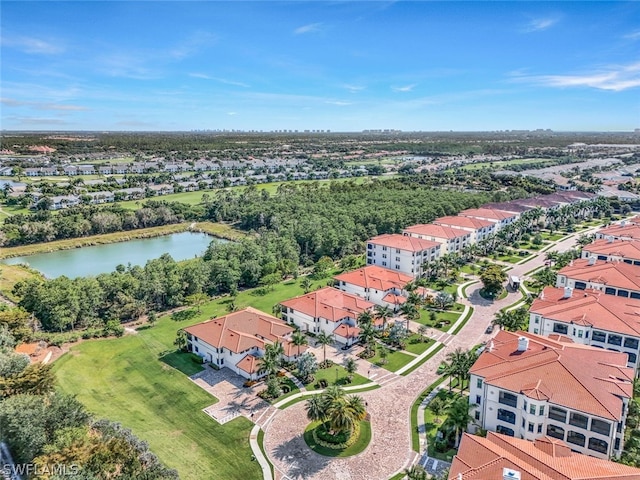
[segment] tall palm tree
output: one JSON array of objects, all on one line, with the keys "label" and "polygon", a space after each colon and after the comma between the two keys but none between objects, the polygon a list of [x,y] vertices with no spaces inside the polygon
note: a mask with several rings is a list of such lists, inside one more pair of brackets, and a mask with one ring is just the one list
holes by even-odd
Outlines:
[{"label": "tall palm tree", "polygon": [[386,329],[388,320],[393,317],[393,312],[387,305],[381,306],[383,305],[376,305],[375,309],[375,313],[376,317],[382,319],[383,323],[383,329]]},{"label": "tall palm tree", "polygon": [[457,449],[459,444],[462,432],[466,431],[469,424],[474,421],[473,417],[469,413],[471,408],[477,406],[469,403],[467,397],[461,396],[463,397],[457,397],[450,405],[447,412],[448,416],[446,423],[455,430],[455,448]]},{"label": "tall palm tree", "polygon": [[323,331],[318,334],[316,338],[318,344],[323,346],[323,364],[326,364],[326,347],[327,345],[331,345],[333,343],[333,339],[330,335]]},{"label": "tall palm tree", "polygon": [[360,341],[364,344],[366,353],[371,353],[372,349],[372,345],[374,344],[375,338],[375,331],[373,326],[370,323],[362,325],[359,337]]},{"label": "tall palm tree", "polygon": [[309,292],[311,289],[312,285],[312,281],[307,277],[306,277],[304,278],[303,278],[300,284],[303,289],[305,294],[309,293]]},{"label": "tall palm tree", "polygon": [[308,345],[308,341],[306,336],[300,331],[299,330],[294,332],[293,333],[291,339],[293,345],[297,346],[297,356],[300,356],[300,347],[304,345]]},{"label": "tall palm tree", "polygon": [[467,360],[466,356],[466,352],[460,348],[458,348],[452,352],[449,352],[446,356],[446,360],[451,366],[451,374],[458,379],[458,384],[462,390],[462,379],[464,374],[464,370]]},{"label": "tall palm tree", "polygon": [[373,320],[373,316],[371,312],[369,310],[365,310],[358,315],[357,321],[360,326],[369,325],[371,324]]},{"label": "tall palm tree", "polygon": [[310,398],[307,402],[305,407],[307,414],[307,418],[311,421],[324,421],[326,417],[326,406],[324,401],[321,395],[315,395]]}]

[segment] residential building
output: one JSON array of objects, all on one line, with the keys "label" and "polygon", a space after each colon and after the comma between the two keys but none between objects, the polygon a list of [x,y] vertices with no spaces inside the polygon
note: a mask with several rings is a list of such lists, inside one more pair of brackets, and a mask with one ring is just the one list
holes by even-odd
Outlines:
[{"label": "residential building", "polygon": [[403,303],[399,298],[406,298],[407,292],[405,289],[408,284],[414,280],[412,276],[373,265],[371,265],[352,271],[343,273],[334,277],[337,288],[343,291],[357,295],[377,305],[384,306],[397,310],[399,303]]},{"label": "residential building", "polygon": [[328,335],[334,335],[338,342],[350,345],[358,339],[359,333],[357,326],[357,318],[365,311],[373,312],[374,304],[356,295],[347,293],[332,287],[326,287],[301,296],[281,302],[282,319],[297,326],[301,331],[317,334],[322,332]]},{"label": "residential building", "polygon": [[408,227],[403,230],[403,235],[409,236],[441,244],[441,255],[460,252],[465,247],[471,243],[472,233],[466,230],[435,224],[421,224]]},{"label": "residential building", "polygon": [[620,261],[638,266],[640,266],[640,242],[631,240],[617,240],[611,237],[605,239],[597,240],[588,245],[584,246],[582,250],[582,258],[587,259],[594,255],[597,260],[610,261]]},{"label": "residential building", "polygon": [[557,276],[556,287],[566,287],[579,290],[592,289],[602,292],[607,295],[640,299],[640,267],[621,262],[610,262],[599,260],[592,256],[588,259],[581,259],[575,260],[569,265],[559,270]]},{"label": "residential building", "polygon": [[630,223],[623,221],[618,224],[614,224],[599,230],[596,233],[596,239],[606,239],[611,238],[615,240],[640,240],[640,225],[634,223]]},{"label": "residential building", "polygon": [[464,433],[457,453],[453,460],[448,476],[449,480],[577,480],[640,480],[640,469],[598,458],[586,456],[572,451],[570,446],[560,440],[545,436],[537,439],[532,442],[494,433],[490,432],[484,437]]},{"label": "residential building", "polygon": [[51,210],[58,210],[68,208],[74,206],[80,205],[80,200],[77,196],[73,195],[63,195],[61,196],[54,196],[50,197],[52,202],[49,208]]},{"label": "residential building", "polygon": [[143,188],[136,187],[126,188],[113,192],[123,200],[141,199],[145,197],[145,191]]},{"label": "residential building", "polygon": [[519,218],[519,214],[505,211],[486,208],[479,208],[475,209],[469,209],[461,211],[458,215],[490,221],[496,224],[496,231],[514,222]]},{"label": "residential building", "polygon": [[529,332],[546,336],[561,335],[570,338],[573,342],[625,353],[628,357],[627,367],[637,370],[640,345],[640,300],[627,298],[623,299],[592,290],[586,290],[579,292],[570,289],[546,287],[530,307]]},{"label": "residential building", "polygon": [[438,218],[433,221],[433,224],[449,227],[455,229],[464,230],[471,233],[470,243],[475,243],[480,241],[495,233],[496,229],[495,223],[487,220],[482,220],[477,218],[461,216],[446,216]]},{"label": "residential building", "polygon": [[480,428],[531,441],[546,435],[567,442],[574,451],[601,458],[618,457],[622,450],[628,404],[633,394],[634,370],[627,367],[627,356],[621,353],[521,332],[500,331],[470,369],[470,393],[471,413]]},{"label": "residential building", "polygon": [[367,240],[367,265],[375,265],[394,270],[410,275],[415,278],[422,276],[427,270],[428,263],[440,257],[441,247],[439,243],[399,234],[383,234]]},{"label": "residential building", "polygon": [[98,192],[88,192],[83,195],[91,197],[91,204],[98,204],[109,203],[114,202],[115,196],[113,192],[107,191],[102,191]]},{"label": "residential building", "polygon": [[160,196],[174,193],[174,188],[172,185],[166,184],[160,184],[158,185],[149,185],[147,188],[152,191],[154,191],[156,195]]},{"label": "residential building", "polygon": [[187,336],[187,347],[189,351],[198,355],[208,362],[219,367],[225,367],[248,379],[255,380],[263,375],[260,371],[260,359],[264,354],[266,345],[280,342],[284,348],[283,358],[290,361],[296,358],[299,349],[302,354],[308,346],[294,346],[290,339],[294,329],[282,320],[248,306],[247,308],[185,328]]}]

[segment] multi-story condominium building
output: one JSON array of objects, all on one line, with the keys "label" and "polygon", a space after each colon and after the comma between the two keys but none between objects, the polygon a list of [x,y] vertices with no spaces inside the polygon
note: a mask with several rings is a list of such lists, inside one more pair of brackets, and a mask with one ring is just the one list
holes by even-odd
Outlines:
[{"label": "multi-story condominium building", "polygon": [[403,230],[403,235],[409,236],[441,244],[441,254],[453,253],[457,253],[472,242],[472,233],[466,230],[435,224],[421,224],[408,227]]},{"label": "multi-story condominium building", "polygon": [[480,241],[495,233],[496,229],[494,221],[492,222],[471,217],[457,216],[448,216],[438,218],[433,221],[433,224],[448,227],[455,229],[464,230],[471,233],[470,243],[475,243]]},{"label": "multi-story condominium building", "polygon": [[573,342],[605,349],[623,352],[628,356],[627,366],[637,371],[640,345],[640,300],[627,298],[623,299],[592,290],[576,291],[569,289],[546,287],[530,307],[529,332],[546,336],[561,335],[570,338]]},{"label": "multi-story condominium building", "polygon": [[490,432],[484,437],[464,433],[459,448],[450,469],[448,480],[569,480],[573,479],[588,480],[640,480],[640,469],[598,458],[591,457],[573,452],[570,446],[556,438],[542,437],[532,442]]},{"label": "multi-story condominium building", "polygon": [[264,375],[260,368],[260,359],[264,354],[266,345],[280,342],[284,348],[283,359],[291,361],[297,357],[298,352],[303,353],[308,346],[295,346],[291,341],[291,335],[294,329],[282,320],[250,307],[241,310],[185,328],[188,350],[198,355],[208,362],[219,367],[225,367],[250,380],[254,380]]},{"label": "multi-story condominium building", "polygon": [[496,224],[496,231],[514,222],[519,218],[519,214],[505,211],[486,208],[480,208],[476,209],[469,209],[461,211],[458,215],[490,221]]},{"label": "multi-story condominium building", "polygon": [[415,279],[411,276],[396,271],[392,271],[385,268],[371,265],[359,269],[337,275],[334,278],[336,282],[336,287],[343,291],[357,295],[377,305],[386,306],[396,310],[399,304],[404,303],[400,298],[405,298],[408,294],[404,287]]},{"label": "multi-story condominium building", "polygon": [[592,289],[602,292],[607,295],[614,295],[620,297],[640,299],[640,267],[621,262],[610,262],[599,260],[592,256],[588,259],[574,260],[571,264],[563,268],[558,272],[556,286],[573,288],[579,290]]},{"label": "multi-story condominium building", "polygon": [[640,225],[634,223],[623,221],[618,224],[614,224],[596,231],[596,239],[606,239],[611,238],[617,240],[640,240]]},{"label": "multi-story condominium building", "polygon": [[441,245],[435,242],[398,234],[384,234],[372,238],[367,241],[367,252],[366,256],[368,265],[375,265],[401,272],[416,278],[422,276],[427,270],[427,265],[439,257],[441,253]]},{"label": "multi-story condominium building", "polygon": [[619,456],[622,450],[628,404],[633,394],[634,370],[627,367],[627,356],[621,353],[553,339],[528,333],[500,331],[470,369],[470,394],[471,414],[481,428],[526,440],[534,440],[545,435],[566,442],[574,451],[605,459]]},{"label": "multi-story condominium building", "polygon": [[620,261],[638,266],[640,266],[640,242],[632,240],[617,240],[611,237],[607,239],[597,240],[588,245],[584,246],[582,250],[582,258],[587,259],[593,256],[598,260],[609,261]]}]

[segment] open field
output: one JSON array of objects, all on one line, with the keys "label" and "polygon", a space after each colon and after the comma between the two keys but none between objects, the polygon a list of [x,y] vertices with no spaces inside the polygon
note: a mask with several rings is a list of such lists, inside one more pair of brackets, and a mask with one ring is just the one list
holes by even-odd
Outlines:
[{"label": "open field", "polygon": [[[466,170],[478,170],[487,168],[496,169],[508,169],[509,166],[516,165],[520,165],[535,164],[543,162],[542,167],[556,165],[558,159],[540,158],[528,158],[524,159],[517,159],[500,161],[486,162],[479,162],[469,163],[459,168]],[[580,160],[576,160],[576,163],[580,163]]]},{"label": "open field", "polygon": [[13,295],[12,291],[15,284],[21,281],[36,277],[40,277],[39,273],[23,266],[19,265],[0,265],[0,293],[11,301],[17,302],[19,300]]}]

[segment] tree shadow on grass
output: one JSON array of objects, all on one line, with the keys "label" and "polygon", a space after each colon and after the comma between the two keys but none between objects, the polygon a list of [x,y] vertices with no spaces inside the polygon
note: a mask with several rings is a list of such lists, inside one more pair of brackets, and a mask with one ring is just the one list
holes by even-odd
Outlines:
[{"label": "tree shadow on grass", "polygon": [[187,310],[183,310],[175,312],[171,314],[171,319],[174,321],[182,322],[181,321],[189,320],[195,317],[198,313],[195,309],[185,309]]}]

